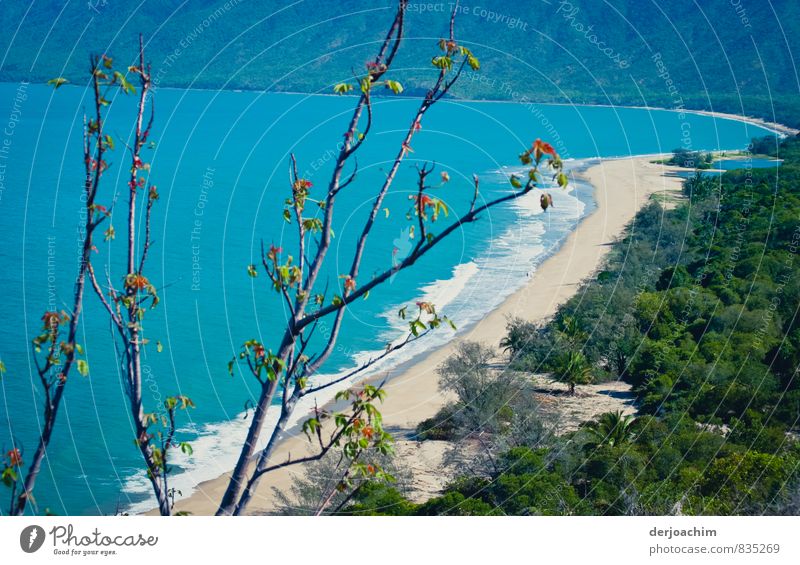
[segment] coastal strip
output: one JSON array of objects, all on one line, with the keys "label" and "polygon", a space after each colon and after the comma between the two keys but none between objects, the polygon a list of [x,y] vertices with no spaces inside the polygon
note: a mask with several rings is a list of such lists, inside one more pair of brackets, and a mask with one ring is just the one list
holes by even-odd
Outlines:
[{"label": "coastal strip", "polygon": [[[384,385],[388,395],[382,409],[385,426],[398,436],[413,430],[420,421],[432,417],[450,399],[438,390],[437,366],[452,353],[459,343],[466,340],[477,341],[496,346],[504,335],[508,317],[518,317],[532,321],[540,321],[552,316],[559,307],[579,290],[582,282],[591,277],[602,264],[613,243],[622,233],[638,211],[654,195],[674,197],[680,193],[682,179],[676,174],[679,169],[651,162],[655,159],[669,157],[664,155],[599,160],[579,175],[594,187],[597,206],[593,213],[584,218],[556,252],[542,263],[525,285],[479,322],[442,347],[407,365]],[[192,495],[177,502],[176,509],[198,515],[213,514],[227,484],[230,475],[226,475],[201,483]],[[252,514],[264,514],[274,512],[276,500],[273,488],[288,493],[293,482],[293,476],[305,474],[302,465],[273,473],[252,499],[248,511]],[[279,461],[291,456],[296,458],[308,453],[309,445],[306,436],[300,434],[285,438],[275,451],[274,460]],[[401,457],[414,457],[414,450],[403,449]]]}]

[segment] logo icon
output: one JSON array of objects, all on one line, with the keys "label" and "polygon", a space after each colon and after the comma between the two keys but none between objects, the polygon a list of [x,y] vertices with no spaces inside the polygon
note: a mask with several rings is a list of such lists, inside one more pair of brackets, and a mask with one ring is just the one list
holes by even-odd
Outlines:
[{"label": "logo icon", "polygon": [[23,529],[20,535],[20,545],[22,550],[27,553],[33,553],[40,549],[45,540],[45,530],[40,526],[34,524]]},{"label": "logo icon", "polygon": [[[392,266],[396,267],[412,252],[412,245],[413,233],[410,227],[402,228],[398,237],[393,240],[392,257]],[[390,285],[393,281],[397,273],[393,273],[389,279]]]}]

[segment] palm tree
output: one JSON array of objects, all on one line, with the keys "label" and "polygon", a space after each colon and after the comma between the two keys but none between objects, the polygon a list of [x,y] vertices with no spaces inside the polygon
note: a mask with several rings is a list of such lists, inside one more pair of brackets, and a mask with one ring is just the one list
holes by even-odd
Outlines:
[{"label": "palm tree", "polygon": [[526,350],[538,336],[538,329],[535,324],[515,317],[507,320],[507,334],[501,339],[500,344],[504,351],[508,353],[512,360]]},{"label": "palm tree", "polygon": [[588,337],[586,332],[582,330],[578,321],[574,316],[564,315],[558,321],[558,331],[571,345],[575,346],[585,341]]},{"label": "palm tree", "polygon": [[619,410],[614,412],[607,412],[601,415],[594,421],[587,424],[586,427],[594,441],[592,441],[592,445],[596,447],[604,445],[612,447],[621,445],[631,440],[633,436],[633,425],[635,421],[634,417],[630,415],[625,415]]},{"label": "palm tree", "polygon": [[570,351],[559,356],[556,360],[556,369],[553,373],[552,377],[554,381],[563,383],[569,385],[569,394],[574,396],[576,384],[587,384],[592,381],[591,367],[583,353],[574,351]]}]

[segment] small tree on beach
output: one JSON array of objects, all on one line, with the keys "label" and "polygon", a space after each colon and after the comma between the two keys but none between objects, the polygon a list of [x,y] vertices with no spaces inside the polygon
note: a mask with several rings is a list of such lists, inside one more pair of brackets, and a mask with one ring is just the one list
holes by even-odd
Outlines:
[{"label": "small tree on beach", "polygon": [[557,335],[562,339],[566,341],[569,346],[573,348],[580,347],[583,342],[588,338],[588,334],[582,329],[578,320],[575,316],[565,315],[558,318],[557,323]]},{"label": "small tree on beach", "polygon": [[539,332],[539,328],[532,322],[527,321],[517,317],[512,317],[507,319],[506,326],[507,330],[505,335],[501,340],[499,344],[502,349],[508,354],[511,360],[515,359],[527,349],[536,338]]},{"label": "small tree on beach", "polygon": [[634,417],[630,415],[625,415],[621,410],[603,413],[594,420],[586,424],[585,428],[588,432],[591,438],[590,445],[595,448],[601,446],[618,447],[630,441],[634,435],[634,430],[633,425],[635,421]]},{"label": "small tree on beach", "polygon": [[570,395],[574,395],[576,390],[576,385],[583,384],[589,384],[592,380],[592,374],[591,367],[583,353],[576,351],[568,351],[558,356],[552,376],[554,381],[567,384]]}]

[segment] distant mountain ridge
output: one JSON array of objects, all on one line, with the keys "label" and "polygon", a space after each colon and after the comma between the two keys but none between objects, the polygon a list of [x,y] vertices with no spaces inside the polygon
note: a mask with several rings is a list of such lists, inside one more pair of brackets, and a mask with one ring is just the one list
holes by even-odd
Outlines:
[{"label": "distant mountain ridge", "polygon": [[[709,0],[702,2],[658,2],[611,0],[607,2],[539,0],[521,2],[478,0],[460,3],[456,36],[482,60],[481,73],[468,73],[452,94],[469,99],[509,99],[547,102],[637,105],[692,108],[752,115],[794,126],[800,125],[800,79],[796,64],[800,57],[800,4],[794,0]],[[292,1],[214,0],[125,2],[118,0],[91,0],[87,2],[3,3],[0,19],[6,32],[0,39],[0,81],[42,81],[62,75],[74,82],[84,81],[88,52],[107,52],[116,57],[133,57],[137,32],[144,32],[157,86],[270,90],[275,91],[330,92],[331,85],[361,71],[388,27],[396,3],[390,0]],[[454,3],[449,2],[409,3],[406,40],[393,72],[409,92],[422,93],[434,72],[429,59],[437,53],[436,41],[447,32],[449,13]]]}]

